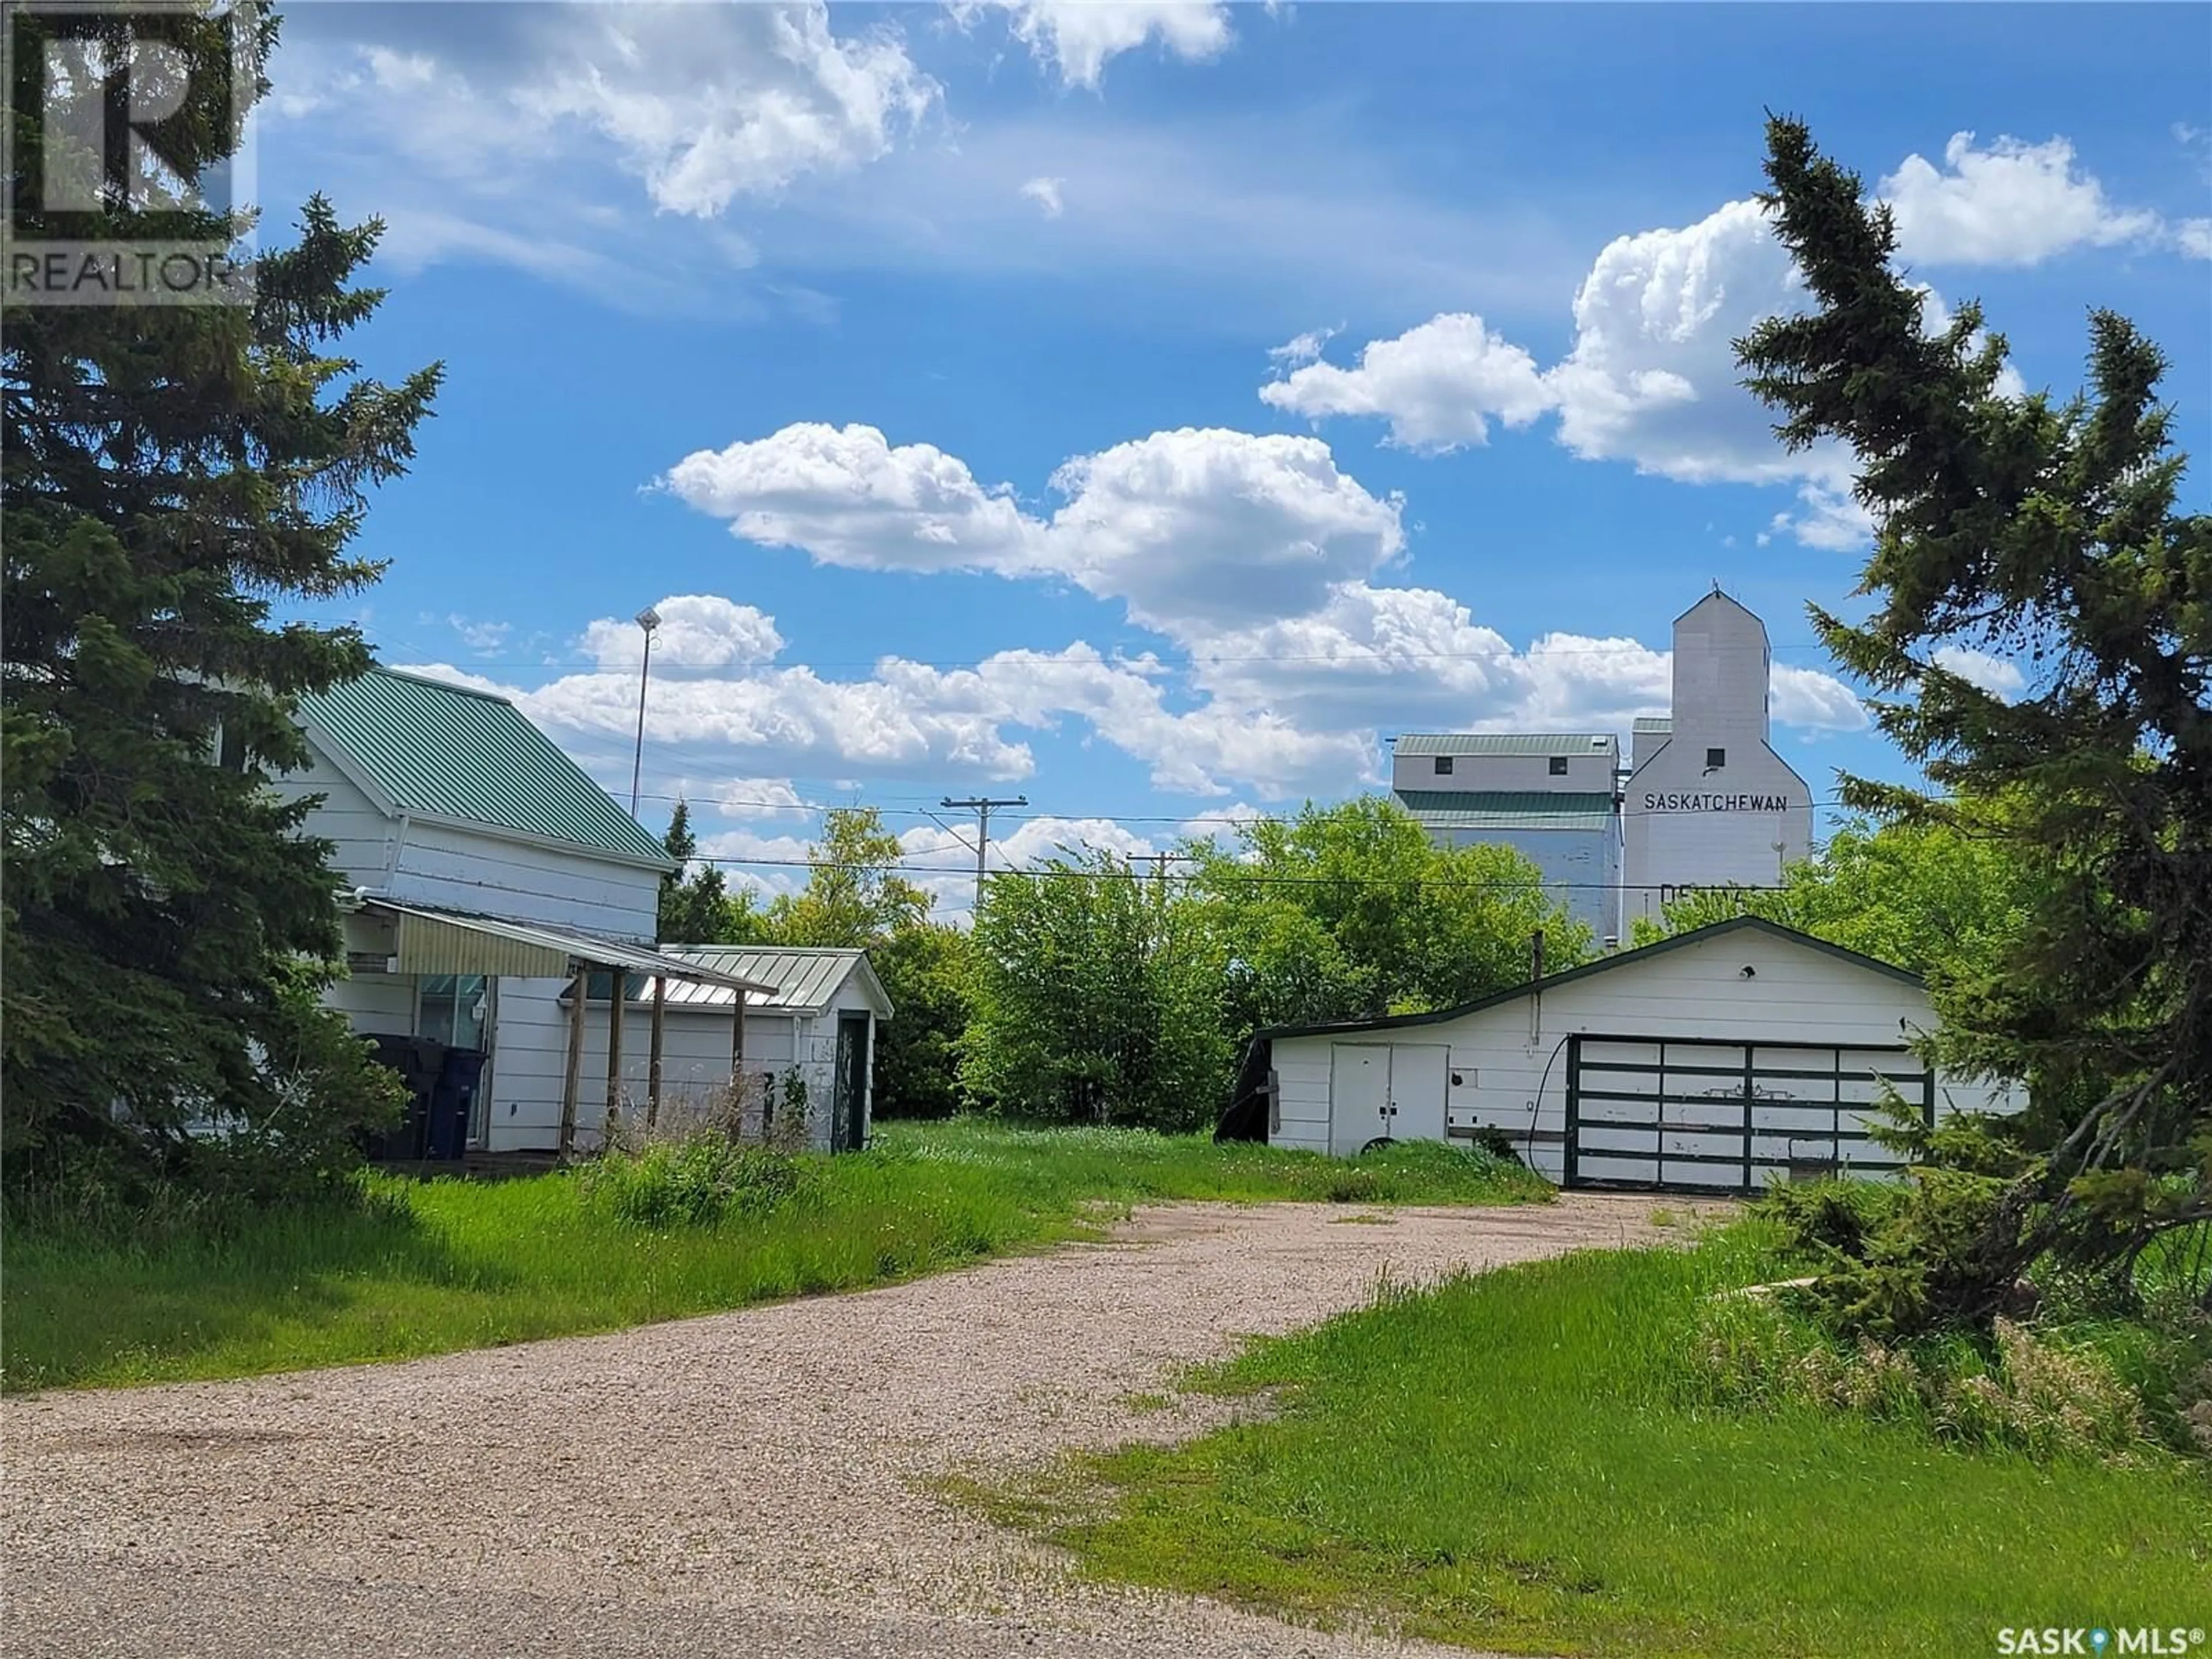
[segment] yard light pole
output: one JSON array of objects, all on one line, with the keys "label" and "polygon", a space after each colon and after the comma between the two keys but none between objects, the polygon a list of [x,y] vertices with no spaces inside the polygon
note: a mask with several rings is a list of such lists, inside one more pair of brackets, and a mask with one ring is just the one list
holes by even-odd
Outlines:
[{"label": "yard light pole", "polygon": [[645,726],[647,695],[649,676],[652,637],[662,620],[657,611],[649,605],[637,614],[635,620],[644,632],[644,641],[633,773],[633,782],[630,812],[634,819],[639,808],[643,737]]}]

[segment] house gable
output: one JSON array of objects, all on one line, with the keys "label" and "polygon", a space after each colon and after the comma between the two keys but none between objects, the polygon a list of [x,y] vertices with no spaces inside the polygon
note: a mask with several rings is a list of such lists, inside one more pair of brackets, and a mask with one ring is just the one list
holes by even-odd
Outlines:
[{"label": "house gable", "polygon": [[300,714],[313,746],[373,799],[407,818],[650,867],[657,872],[674,867],[661,845],[506,698],[378,667],[359,678],[300,699]]}]

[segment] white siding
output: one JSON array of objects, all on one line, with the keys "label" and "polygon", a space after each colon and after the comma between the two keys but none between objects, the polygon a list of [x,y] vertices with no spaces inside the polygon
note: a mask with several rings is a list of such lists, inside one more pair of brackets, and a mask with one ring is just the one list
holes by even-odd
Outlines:
[{"label": "white siding", "polygon": [[304,827],[306,833],[335,843],[331,865],[353,886],[380,887],[390,871],[400,826],[349,779],[317,753],[309,769],[272,779],[270,787],[279,797],[289,802],[305,795],[321,795],[325,799],[311,811]]},{"label": "white siding", "polygon": [[416,1008],[416,980],[410,975],[360,975],[343,980],[325,992],[322,1002],[344,1014],[356,1034],[386,1033],[404,1035],[412,1033]]},{"label": "white siding", "polygon": [[[1675,621],[1673,641],[1671,735],[1638,734],[1633,742],[1633,773],[1624,792],[1626,929],[1637,915],[1656,916],[1674,888],[1776,884],[1785,865],[1810,856],[1812,829],[1811,793],[1805,782],[1770,746],[1771,658],[1765,630],[1759,618],[1727,597],[1715,592]],[[1746,797],[1785,800],[1779,811],[1747,806]],[[1724,750],[1723,765],[1708,769],[1709,750]]]},{"label": "white siding", "polygon": [[[560,1000],[570,983],[566,979],[509,978],[500,980],[486,1144],[491,1151],[556,1149],[566,1073],[569,1016]],[[664,1020],[663,1097],[706,1100],[726,1086],[732,1073],[732,1014],[724,1011],[682,1015],[671,1011]],[[576,1118],[579,1146],[596,1145],[604,1127],[606,1097],[607,1011],[605,1004],[593,1003],[586,1010]],[[624,1022],[622,1078],[629,1109],[642,1110],[650,1079],[650,1005],[631,1004]],[[748,1071],[765,1027],[775,1023],[749,1014],[745,1032]]]},{"label": "white siding", "polygon": [[544,846],[466,828],[424,823],[388,815],[318,751],[309,769],[274,780],[271,787],[285,799],[314,793],[325,798],[308,814],[305,831],[335,843],[332,865],[352,886],[369,888],[398,902],[489,915],[646,943],[656,937],[659,872],[599,855],[587,848]]},{"label": "white siding", "polygon": [[1615,816],[1600,830],[1433,830],[1429,832],[1432,840],[1444,846],[1500,845],[1519,851],[1540,869],[1549,889],[1548,896],[1590,928],[1593,945],[1602,949],[1609,939],[1619,939],[1622,927],[1619,910],[1621,847],[1620,820]]},{"label": "white siding", "polygon": [[[1391,785],[1394,789],[1431,791],[1610,793],[1614,787],[1617,749],[1593,747],[1587,736],[1567,742],[1550,754],[1461,755],[1452,757],[1449,773],[1437,773],[1433,755],[1393,756]],[[1565,774],[1554,775],[1550,769],[1553,755],[1564,756],[1569,763]]]},{"label": "white siding", "polygon": [[[1741,931],[1679,948],[1447,1022],[1375,1031],[1372,1041],[1447,1042],[1452,1053],[1448,1121],[1455,1131],[1485,1127],[1504,1130],[1530,1165],[1556,1182],[1563,1177],[1568,1036],[1577,1034],[1656,1038],[1703,1038],[1759,1043],[1891,1048],[1933,1025],[1925,992],[1903,981],[1771,935]],[[1282,1144],[1326,1149],[1329,1046],[1356,1036],[1344,1032],[1276,1039],[1272,1064],[1285,1084]],[[1938,1111],[2019,1109],[2018,1097],[1938,1075]],[[1295,1136],[1287,1084],[1299,1079]]]},{"label": "white siding", "polygon": [[659,877],[656,871],[592,856],[588,851],[542,847],[453,827],[412,823],[406,824],[396,866],[387,884],[389,896],[398,902],[469,911],[649,944],[655,937]]},{"label": "white siding", "polygon": [[[500,987],[488,1144],[491,1150],[554,1149],[557,1145],[568,1042],[568,1014],[558,1002],[567,981],[505,979]],[[819,1148],[829,1146],[835,1080],[836,1024],[839,1012],[871,1012],[855,975],[848,975],[829,1009],[817,1017],[747,1012],[742,1070],[748,1077],[772,1074],[780,1090],[784,1074],[795,1066],[806,1087],[810,1139]],[[705,1100],[726,1086],[732,1071],[732,1014],[728,1009],[670,1009],[664,1018],[663,1097]],[[593,1003],[587,1010],[577,1118],[577,1146],[589,1148],[601,1138],[605,1117],[607,1032],[605,1006]],[[629,1110],[643,1110],[650,1069],[650,1002],[629,1003],[624,1019],[622,1073]],[[869,1073],[863,1101],[864,1124],[872,1131],[872,1070],[882,1026],[872,1019]]]},{"label": "white siding", "polygon": [[1328,1151],[1330,1121],[1330,1038],[1318,1037],[1278,1040],[1273,1046],[1272,1063],[1278,1090],[1269,1139],[1273,1144],[1319,1152]]}]

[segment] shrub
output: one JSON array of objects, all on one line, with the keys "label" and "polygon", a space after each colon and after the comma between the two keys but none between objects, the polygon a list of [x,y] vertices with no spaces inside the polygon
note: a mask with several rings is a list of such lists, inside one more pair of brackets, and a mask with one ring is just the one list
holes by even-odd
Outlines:
[{"label": "shrub", "polygon": [[681,1226],[712,1227],[731,1212],[754,1217],[806,1202],[818,1195],[814,1171],[805,1160],[781,1151],[740,1145],[719,1133],[705,1133],[678,1140],[663,1140],[636,1152],[612,1150],[583,1168],[579,1176],[584,1200],[631,1224],[659,1231]]},{"label": "shrub", "polygon": [[2040,1459],[2089,1455],[2122,1462],[2136,1462],[2154,1442],[2140,1396],[2107,1357],[2089,1344],[2057,1341],[2000,1316],[1985,1340],[1957,1337],[1889,1344],[1863,1334],[1854,1341],[1833,1340],[1812,1320],[1770,1295],[1735,1293],[1715,1297],[1700,1309],[1683,1388],[1687,1403],[1768,1412],[1801,1406],[1916,1425],[1942,1440],[2018,1449]]}]

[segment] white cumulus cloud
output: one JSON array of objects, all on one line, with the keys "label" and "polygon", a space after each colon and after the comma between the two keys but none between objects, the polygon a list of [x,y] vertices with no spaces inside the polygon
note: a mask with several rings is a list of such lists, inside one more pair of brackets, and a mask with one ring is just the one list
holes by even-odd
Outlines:
[{"label": "white cumulus cloud", "polygon": [[1554,398],[1528,352],[1494,334],[1478,316],[1454,313],[1437,317],[1395,339],[1370,342],[1349,369],[1318,360],[1324,336],[1304,334],[1270,355],[1295,366],[1285,379],[1261,386],[1261,398],[1272,406],[1316,419],[1328,416],[1370,416],[1387,419],[1393,440],[1409,447],[1431,452],[1487,442],[1490,417],[1516,427],[1528,424],[1553,405]]},{"label": "white cumulus cloud", "polygon": [[1913,264],[2027,265],[2079,246],[2103,246],[2154,240],[2166,232],[2161,215],[2149,210],[2121,208],[2110,200],[2099,180],[2079,167],[2072,143],[2063,137],[2033,144],[2006,136],[1978,148],[1973,133],[1961,131],[1948,139],[1940,167],[1916,152],[1877,185],[1876,195],[1889,204],[1894,215],[1901,257]]},{"label": "white cumulus cloud", "polygon": [[1064,85],[1096,89],[1111,58],[1156,41],[1166,52],[1187,61],[1203,62],[1219,56],[1234,40],[1228,6],[1217,0],[967,0],[954,8],[957,15],[969,19],[988,9],[1004,11],[1010,28],[1039,61],[1057,70]]},{"label": "white cumulus cloud", "polygon": [[[653,635],[653,654],[655,670],[711,668],[769,661],[780,653],[785,642],[772,619],[754,607],[712,595],[683,595],[663,598],[652,607],[660,618]],[[635,619],[599,618],[587,624],[580,641],[585,652],[595,659],[602,670],[629,669],[641,663],[645,631]]]},{"label": "white cumulus cloud", "polygon": [[277,65],[286,144],[392,227],[380,254],[404,269],[447,259],[494,259],[574,284],[613,304],[667,302],[757,311],[769,302],[757,287],[734,293],[727,275],[757,263],[757,249],[720,221],[738,204],[780,204],[803,185],[853,174],[907,147],[941,105],[943,87],[915,64],[893,25],[838,28],[823,0],[776,0],[738,5],[566,4],[556,6],[353,8],[310,9],[289,28]]},{"label": "white cumulus cloud", "polygon": [[1327,445],[1317,439],[1193,428],[1160,433],[1065,462],[1050,482],[1064,501],[1048,519],[1024,512],[1009,485],[983,486],[964,462],[928,444],[894,446],[875,427],[805,424],[681,459],[660,482],[690,506],[728,520],[734,534],[764,545],[799,548],[820,562],[879,569],[988,571],[1008,576],[1060,576],[1100,598],[1124,601],[1133,618],[1173,631],[1261,614],[1298,613],[1320,603],[1332,582],[1373,573],[1403,548],[1400,502],[1372,495],[1337,467]]}]

